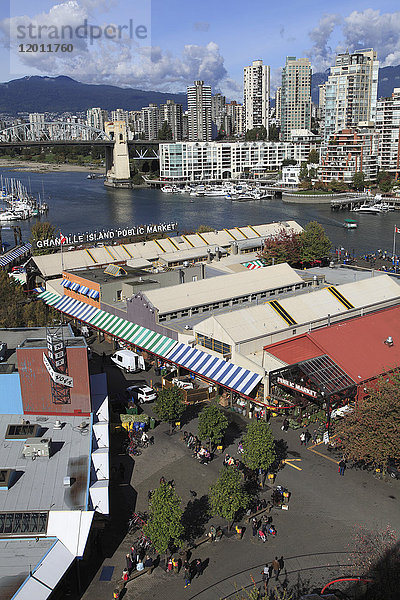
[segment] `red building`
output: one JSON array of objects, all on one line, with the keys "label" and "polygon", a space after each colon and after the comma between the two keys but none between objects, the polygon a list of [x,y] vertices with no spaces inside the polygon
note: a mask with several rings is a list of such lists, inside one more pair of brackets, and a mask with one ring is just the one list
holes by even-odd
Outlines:
[{"label": "red building", "polygon": [[73,385],[69,389],[62,402],[56,402],[52,393],[52,382],[43,354],[48,357],[49,353],[45,339],[28,339],[17,348],[17,358],[20,381],[22,400],[24,414],[82,415],[87,416],[91,413],[90,384],[89,378],[87,348],[86,344],[82,338],[71,338],[65,340],[65,345],[68,369],[68,376],[72,379]]},{"label": "red building", "polygon": [[325,407],[328,415],[333,408],[361,398],[367,393],[368,387],[374,384],[378,377],[400,367],[400,307],[394,307],[326,327],[280,342],[267,346],[263,349],[286,364],[279,369],[270,372],[270,380],[271,396],[280,400],[289,398],[294,405],[304,406],[311,401]]}]

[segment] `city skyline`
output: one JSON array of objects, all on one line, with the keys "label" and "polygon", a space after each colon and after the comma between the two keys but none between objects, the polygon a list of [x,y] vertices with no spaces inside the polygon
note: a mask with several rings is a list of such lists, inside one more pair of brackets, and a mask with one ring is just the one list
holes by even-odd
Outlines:
[{"label": "city skyline", "polygon": [[[34,7],[26,0],[12,0],[9,13],[3,5],[0,14],[1,65],[0,80],[5,81],[26,75],[66,75],[86,83],[103,83],[169,92],[183,91],[199,78],[212,87],[213,92],[221,91],[230,99],[243,100],[243,68],[259,58],[271,68],[271,93],[280,84],[281,72],[287,55],[310,58],[314,73],[334,65],[334,57],[337,52],[373,47],[377,52],[381,67],[400,64],[400,11],[396,11],[393,0],[382,2],[379,11],[357,1],[350,5],[342,0],[336,3],[334,11],[327,13],[315,2],[308,2],[306,9],[291,1],[284,5],[266,5],[258,0],[254,0],[249,10],[229,11],[207,0],[195,9],[189,6],[184,8],[175,0],[163,3],[159,0],[141,2],[140,6],[120,0],[108,3],[103,0],[37,0]],[[100,28],[111,24],[123,31],[122,39],[90,39],[74,38],[74,52],[61,54],[16,52],[16,47],[22,42],[39,42],[37,34],[39,25],[46,27],[78,27],[85,21]],[[34,24],[33,39],[29,40],[28,23]],[[43,34],[40,42],[55,42]]]}]

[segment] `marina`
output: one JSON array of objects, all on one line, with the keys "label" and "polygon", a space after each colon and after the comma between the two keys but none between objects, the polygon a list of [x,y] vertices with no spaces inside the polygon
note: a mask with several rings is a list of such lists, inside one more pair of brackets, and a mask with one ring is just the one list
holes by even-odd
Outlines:
[{"label": "marina", "polygon": [[13,221],[22,221],[43,215],[47,213],[49,208],[48,204],[42,200],[39,193],[38,200],[32,195],[21,181],[13,178],[12,179],[4,178],[1,174],[0,179],[0,200],[2,205],[0,208],[0,223],[7,223]]}]

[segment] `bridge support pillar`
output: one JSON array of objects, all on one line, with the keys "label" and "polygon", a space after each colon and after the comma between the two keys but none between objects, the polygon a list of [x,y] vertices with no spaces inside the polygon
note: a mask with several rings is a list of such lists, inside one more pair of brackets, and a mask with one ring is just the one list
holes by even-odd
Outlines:
[{"label": "bridge support pillar", "polygon": [[132,183],[130,174],[129,155],[127,132],[127,127],[124,121],[105,122],[105,132],[114,142],[113,147],[106,147],[106,178],[104,184],[109,187],[120,188],[132,188]]}]

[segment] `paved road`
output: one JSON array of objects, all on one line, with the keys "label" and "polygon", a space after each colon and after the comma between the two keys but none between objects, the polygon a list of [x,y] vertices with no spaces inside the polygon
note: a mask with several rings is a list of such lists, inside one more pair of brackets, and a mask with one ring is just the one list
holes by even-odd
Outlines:
[{"label": "paved road", "polygon": [[[302,459],[293,463],[303,470],[297,470],[287,465],[278,475],[276,483],[286,486],[292,494],[288,511],[273,510],[273,520],[279,535],[263,544],[254,538],[248,526],[241,541],[233,537],[226,537],[216,544],[206,543],[193,552],[192,559],[200,558],[206,565],[204,573],[184,590],[182,575],[169,575],[159,567],[150,575],[146,574],[128,583],[124,598],[128,600],[162,598],[207,600],[233,597],[235,590],[252,585],[252,577],[259,583],[263,564],[277,556],[284,555],[286,573],[280,576],[277,585],[286,584],[297,589],[319,589],[331,578],[352,573],[350,553],[354,530],[361,525],[374,530],[384,528],[388,524],[400,532],[400,515],[398,509],[400,482],[376,480],[371,474],[363,471],[347,470],[343,478],[338,475],[336,465],[324,448],[315,448],[322,456],[300,445],[298,432],[290,431],[283,433],[278,420],[271,423],[276,439],[283,439],[287,444],[289,457]],[[124,513],[129,509],[146,510],[148,490],[157,486],[161,475],[174,480],[184,508],[193,499],[189,490],[197,492],[196,503],[200,502],[222,466],[222,456],[218,457],[209,465],[200,465],[181,440],[179,432],[170,437],[166,424],[160,424],[154,432],[155,443],[133,462],[112,452],[112,459],[117,466],[122,460],[126,468],[126,481],[113,481],[111,489],[111,504],[114,512],[113,525],[114,537],[109,544],[110,529],[104,539],[103,550],[105,556],[83,598],[112,598],[112,591],[119,581],[132,538],[128,535],[122,540]],[[121,373],[110,367],[107,371],[110,388],[121,386]],[[108,565],[115,567],[111,581],[98,581],[102,568]],[[197,420],[195,416],[184,428],[197,432]],[[211,523],[225,525],[221,519],[211,519],[206,528]],[[226,450],[234,455],[237,440]],[[243,428],[246,424],[236,415],[231,415]],[[149,380],[154,378],[154,373],[150,372],[145,375]],[[264,493],[268,499],[272,490],[268,489]],[[147,405],[145,410],[151,413],[151,406]]]}]

